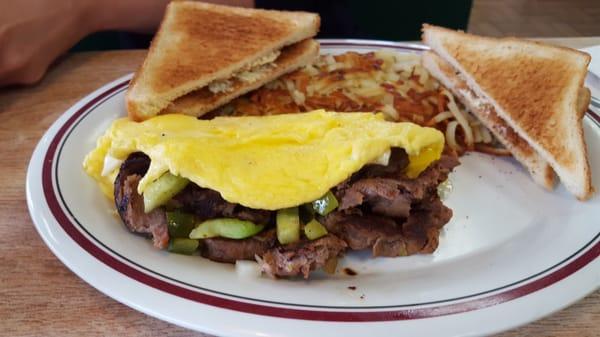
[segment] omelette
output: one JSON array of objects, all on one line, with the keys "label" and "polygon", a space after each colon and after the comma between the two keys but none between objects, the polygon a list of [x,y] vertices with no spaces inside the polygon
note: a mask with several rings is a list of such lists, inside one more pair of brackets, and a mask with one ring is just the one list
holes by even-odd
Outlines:
[{"label": "omelette", "polygon": [[98,140],[97,146],[85,157],[83,168],[98,184],[107,197],[112,199],[127,229],[151,237],[156,247],[182,254],[198,254],[218,262],[234,263],[241,260],[256,260],[263,272],[273,277],[304,276],[317,269],[329,269],[347,250],[371,249],[373,256],[399,256],[432,252],[438,245],[439,230],[450,220],[453,212],[442,204],[437,192],[438,187],[458,163],[456,158],[443,155],[444,137],[438,130],[413,124],[386,121],[381,113],[340,113],[318,110],[314,112],[256,117],[220,117],[207,121],[179,114],[160,115],[139,123],[124,118],[116,120]]}]

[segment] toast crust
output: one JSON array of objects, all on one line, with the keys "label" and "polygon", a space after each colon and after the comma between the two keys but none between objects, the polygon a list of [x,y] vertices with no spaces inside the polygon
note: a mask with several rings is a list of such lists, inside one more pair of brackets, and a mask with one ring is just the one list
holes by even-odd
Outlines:
[{"label": "toast crust", "polygon": [[228,78],[230,74],[264,56],[283,47],[316,35],[320,22],[319,16],[311,13],[262,10],[215,5],[194,1],[174,1],[169,4],[159,30],[150,47],[147,57],[132,80],[127,95],[127,104],[130,117],[136,120],[142,120],[155,115],[172,101],[215,80]]},{"label": "toast crust", "polygon": [[452,65],[464,78],[471,89],[494,106],[499,116],[503,119],[542,156],[549,162],[567,189],[581,200],[589,198],[593,192],[590,173],[578,104],[579,92],[582,87],[590,59],[588,54],[567,48],[551,46],[541,43],[512,38],[497,39],[476,36],[439,27],[425,25],[423,31],[423,40],[439,55]]},{"label": "toast crust", "polygon": [[548,190],[552,190],[555,185],[555,174],[548,162],[544,159],[500,117],[497,114],[493,106],[483,101],[468,87],[466,83],[454,70],[451,65],[431,51],[426,51],[422,57],[422,63],[424,67],[459,99],[482,123],[487,128],[491,131],[499,142],[512,153],[515,158],[528,170],[534,181]]},{"label": "toast crust", "polygon": [[228,92],[223,92],[216,94],[209,91],[207,87],[199,89],[177,99],[173,102],[165,109],[160,112],[161,114],[168,113],[179,113],[191,115],[198,117],[230,101],[235,98],[259,87],[274,79],[299,68],[313,61],[319,55],[319,44],[315,40],[309,39],[284,48],[279,56],[275,61],[275,66],[264,73],[261,78],[251,83],[246,83],[239,80],[232,80],[232,90]]}]

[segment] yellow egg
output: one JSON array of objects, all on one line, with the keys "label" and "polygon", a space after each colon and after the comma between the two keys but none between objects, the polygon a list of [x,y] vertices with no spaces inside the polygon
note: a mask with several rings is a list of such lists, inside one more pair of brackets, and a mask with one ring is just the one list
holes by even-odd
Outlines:
[{"label": "yellow egg", "polygon": [[107,195],[112,196],[112,185],[118,169],[107,175],[102,175],[104,159],[107,155],[119,159],[126,159],[129,154],[140,151],[148,155],[151,160],[150,168],[139,184],[138,190],[141,194],[148,184],[167,172],[184,177],[200,186],[218,191],[226,201],[257,209],[275,210],[295,206],[317,199],[368,163],[373,162],[392,147],[402,147],[409,156],[410,163],[406,173],[411,177],[415,177],[431,163],[440,157],[444,144],[444,137],[439,131],[409,123],[386,122],[381,114],[363,113],[340,113],[319,110],[307,113],[254,117],[222,117],[211,120],[199,120],[193,117],[175,114],[158,116],[140,123],[124,119],[116,120],[109,129],[98,141],[97,146],[84,160],[84,170],[96,180]]}]

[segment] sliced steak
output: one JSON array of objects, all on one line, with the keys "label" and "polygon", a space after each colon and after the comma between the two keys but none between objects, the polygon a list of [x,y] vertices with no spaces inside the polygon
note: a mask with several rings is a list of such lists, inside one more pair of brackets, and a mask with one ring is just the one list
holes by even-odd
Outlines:
[{"label": "sliced steak", "polygon": [[452,210],[445,206],[439,198],[433,198],[419,204],[415,210],[411,214],[407,221],[402,224],[402,232],[406,240],[408,254],[421,253],[432,253],[437,249],[439,241],[439,234],[444,225],[452,218]]},{"label": "sliced steak", "polygon": [[231,213],[235,207],[235,205],[227,202],[222,198],[218,192],[208,189],[201,188],[194,184],[188,184],[185,189],[176,195],[173,199],[177,204],[176,205],[186,212],[195,214],[198,217],[202,219],[209,219],[221,216],[224,212]]},{"label": "sliced steak", "polygon": [[[404,169],[408,166],[408,157],[403,150],[394,148],[392,152],[388,166],[376,165],[375,164],[367,165],[354,175],[355,178],[371,178],[375,177],[382,178],[390,178],[410,180],[416,180],[411,178],[407,178],[404,173]],[[417,178],[431,179],[432,177],[443,176],[448,174],[455,167],[460,164],[456,156],[443,154],[440,159],[430,164]],[[444,177],[441,181],[445,180]]]},{"label": "sliced steak", "polygon": [[415,179],[405,177],[402,171],[394,172],[376,168],[372,165],[366,167],[346,182],[336,187],[335,192],[340,202],[338,209],[325,217],[323,221],[328,230],[343,239],[352,250],[371,249],[373,256],[400,256],[418,253],[431,253],[438,247],[440,229],[451,219],[452,211],[443,205],[437,193],[437,186],[447,178],[449,173],[458,164],[458,160],[451,156],[444,156],[439,160],[433,163]]},{"label": "sliced steak", "polygon": [[[381,165],[370,165],[364,168],[355,176],[335,188],[336,197],[340,200],[339,210],[346,210],[360,206],[366,206],[372,213],[394,218],[408,218],[412,206],[430,195],[437,193],[437,186],[447,178],[450,171],[458,164],[458,160],[451,156],[444,156],[431,165],[416,178],[408,178],[402,172],[405,166],[403,160],[395,159],[396,162],[402,162],[404,166],[397,164],[392,165],[401,171],[393,172],[385,169],[389,167],[377,167]],[[402,152],[393,152],[393,156],[404,158]]]},{"label": "sliced steak", "polygon": [[271,221],[273,212],[264,210],[251,209],[237,204],[230,203],[223,199],[219,193],[213,190],[202,188],[194,184],[189,184],[186,188],[175,196],[173,200],[186,212],[194,213],[199,219],[209,219],[222,217],[233,218],[250,221],[259,224],[265,224]]},{"label": "sliced steak", "polygon": [[[274,229],[267,230],[253,237],[241,240],[214,238],[202,240],[201,255],[214,261],[233,263],[237,260],[258,260],[263,271],[273,277],[280,277],[301,275],[307,279],[310,272],[324,266],[327,261],[342,254],[348,248],[355,250],[371,249],[373,256],[401,256],[419,253],[431,253],[437,248],[440,229],[451,219],[452,211],[443,205],[437,194],[437,186],[446,179],[449,173],[459,163],[455,157],[445,156],[431,165],[416,178],[408,178],[403,173],[408,163],[408,157],[403,150],[393,149],[389,166],[368,165],[332,190],[341,204],[335,211],[319,219],[327,227],[329,234],[314,241],[304,240],[284,246],[279,245]],[[138,182],[148,169],[151,160],[143,154],[135,152],[124,162],[115,182],[115,202],[119,213],[127,228],[133,232],[152,236],[155,247],[166,248],[169,238],[165,213],[162,208],[144,214],[143,197],[137,193]],[[258,210],[227,202],[218,192],[191,184],[173,198],[169,207],[175,207],[194,214],[201,219],[224,217],[241,219],[272,226],[274,219],[274,211]]]},{"label": "sliced steak", "polygon": [[361,179],[353,183],[346,189],[337,193],[340,199],[339,210],[345,210],[365,203],[369,205],[374,213],[392,217],[408,217],[411,207],[412,200],[409,195],[405,195],[398,187],[395,179],[375,178]]},{"label": "sliced steak", "polygon": [[446,180],[453,168],[460,164],[456,156],[442,155],[441,158],[433,163],[416,178],[408,178],[402,172],[395,175],[390,175],[382,176],[382,178],[391,178],[395,180],[395,185],[406,193],[410,194],[411,198],[416,199],[422,199],[426,197],[428,193],[437,193],[437,189],[438,185]]},{"label": "sliced steak", "polygon": [[256,255],[261,256],[268,250],[275,246],[277,242],[275,229],[271,229],[246,239],[238,240],[223,238],[212,238],[202,240],[201,255],[213,261],[229,263],[235,263],[236,260],[254,260]]},{"label": "sliced steak", "polygon": [[304,278],[308,278],[310,272],[324,266],[327,261],[342,254],[347,246],[345,242],[334,235],[330,234],[312,241],[306,240],[284,246],[275,247],[267,251],[261,258],[257,259],[263,272],[272,277],[282,277],[302,275]]},{"label": "sliced steak", "polygon": [[406,246],[402,233],[401,227],[392,219],[386,217],[373,215],[349,214],[342,212],[333,212],[326,217],[324,223],[328,230],[338,236],[346,242],[351,250],[355,250],[372,249],[373,256],[386,256],[390,257],[407,255]]},{"label": "sliced steak", "polygon": [[391,148],[390,158],[387,165],[383,165],[373,164],[367,165],[360,170],[356,175],[358,178],[379,177],[392,176],[396,176],[403,171],[408,166],[409,162],[408,156],[404,150],[400,148]]},{"label": "sliced steak", "polygon": [[345,241],[351,250],[371,249],[373,257],[380,256],[394,257],[410,255],[420,253],[431,253],[437,248],[439,241],[439,233],[444,224],[448,222],[452,216],[452,211],[443,205],[439,199],[434,199],[425,203],[419,204],[418,208],[414,209],[406,220],[397,220],[382,216],[363,214],[355,214],[339,211],[333,212],[326,216],[323,222],[329,231],[335,234]]},{"label": "sliced steak", "polygon": [[149,168],[150,164],[150,158],[142,152],[136,152],[129,155],[127,159],[122,163],[120,168],[119,173],[115,181],[115,188],[119,184],[121,184],[127,176],[135,174],[142,176],[144,176]]},{"label": "sliced steak", "polygon": [[153,241],[155,247],[163,249],[168,246],[169,238],[168,230],[165,212],[161,209],[156,209],[149,213],[144,213],[144,208],[143,197],[137,191],[138,183],[149,167],[150,158],[140,153],[134,153],[123,163],[114,184],[114,194],[115,204],[118,212],[125,225],[130,231],[152,237]]},{"label": "sliced steak", "polygon": [[388,165],[372,164],[365,165],[362,169],[355,173],[348,179],[334,187],[334,191],[343,191],[349,188],[355,182],[361,179],[368,178],[377,177],[396,176],[403,171],[408,166],[409,160],[405,150],[398,148],[392,148]]}]

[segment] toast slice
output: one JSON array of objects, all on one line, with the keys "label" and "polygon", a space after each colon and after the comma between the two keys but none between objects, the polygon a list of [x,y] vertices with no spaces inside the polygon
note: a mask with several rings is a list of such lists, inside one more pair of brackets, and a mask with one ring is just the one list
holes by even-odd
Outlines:
[{"label": "toast slice", "polygon": [[276,61],[276,66],[268,68],[263,72],[260,73],[258,78],[252,83],[245,82],[238,80],[233,80],[231,84],[231,91],[215,93],[212,93],[207,87],[197,90],[178,98],[160,113],[181,113],[196,116],[200,116],[218,107],[227,103],[236,97],[240,96],[248,92],[256,89],[276,78],[311,63],[319,55],[319,44],[315,40],[309,39],[284,48]]},{"label": "toast slice", "polygon": [[466,81],[456,74],[452,66],[445,61],[441,57],[430,51],[426,51],[422,57],[422,63],[424,67],[459,99],[467,109],[473,113],[485,127],[489,129],[499,142],[512,153],[516,160],[518,161],[528,170],[534,181],[548,190],[553,190],[555,183],[555,174],[548,162],[541,156],[502,119],[497,114],[494,107],[479,97],[467,86]]},{"label": "toast slice", "polygon": [[153,40],[146,59],[133,78],[126,96],[128,112],[133,120],[143,120],[158,114],[177,98],[204,87],[214,81],[225,80],[237,72],[246,71],[258,66],[262,66],[265,59],[269,61],[285,46],[291,45],[314,36],[318,31],[320,20],[318,14],[241,8],[208,4],[195,1],[174,1],[169,4],[159,30]]},{"label": "toast slice", "polygon": [[428,25],[423,26],[423,41],[456,70],[476,96],[493,106],[498,116],[502,119],[542,157],[549,163],[567,189],[580,200],[588,199],[593,193],[586,146],[583,135],[580,107],[581,92],[590,58],[588,54],[574,50],[513,38],[488,38]]}]

